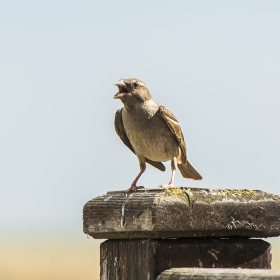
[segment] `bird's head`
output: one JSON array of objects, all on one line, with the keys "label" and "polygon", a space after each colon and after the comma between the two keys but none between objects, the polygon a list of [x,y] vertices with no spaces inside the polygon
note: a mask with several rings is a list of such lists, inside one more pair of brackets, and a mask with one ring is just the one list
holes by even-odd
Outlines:
[{"label": "bird's head", "polygon": [[125,105],[130,105],[140,103],[142,103],[152,98],[147,87],[144,82],[135,78],[122,78],[114,85],[118,86],[119,91],[114,95],[115,100],[116,99],[120,99],[124,104]]}]

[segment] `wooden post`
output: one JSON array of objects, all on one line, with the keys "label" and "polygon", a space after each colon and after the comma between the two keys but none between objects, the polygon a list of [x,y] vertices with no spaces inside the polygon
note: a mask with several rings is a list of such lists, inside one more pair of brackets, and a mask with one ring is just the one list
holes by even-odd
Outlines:
[{"label": "wooden post", "polygon": [[229,280],[238,280],[242,279],[251,280],[280,280],[280,270],[263,270],[259,269],[249,270],[224,269],[206,269],[184,268],[176,268],[174,269],[166,270],[159,275],[155,280],[184,280],[188,279],[197,280],[214,280],[218,279]]},{"label": "wooden post", "polygon": [[153,280],[163,271],[174,267],[228,268],[260,268],[267,269],[271,268],[271,263],[270,244],[262,240],[238,239],[234,238],[228,239],[189,238],[185,239],[138,239],[108,240],[102,243],[100,249],[101,280],[115,279],[122,280],[120,279],[142,280],[146,279]]},{"label": "wooden post", "polygon": [[140,190],[131,194],[127,197],[118,191],[108,193],[93,199],[86,203],[83,213],[84,217],[84,232],[95,238],[109,239],[101,244],[100,251],[100,280],[153,280],[165,270],[172,268],[252,268],[271,269],[271,244],[259,239],[248,239],[252,237],[263,237],[278,236],[280,232],[280,197],[275,195],[255,190],[198,189],[194,188],[171,188],[169,189],[148,189]]}]

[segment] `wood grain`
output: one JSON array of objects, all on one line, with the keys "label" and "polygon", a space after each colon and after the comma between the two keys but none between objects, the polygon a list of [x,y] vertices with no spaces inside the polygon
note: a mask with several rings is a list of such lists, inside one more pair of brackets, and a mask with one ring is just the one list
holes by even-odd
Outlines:
[{"label": "wood grain", "polygon": [[267,270],[259,269],[249,270],[243,269],[245,270],[229,269],[208,269],[186,268],[174,268],[172,269],[166,270],[159,275],[155,280],[185,280],[189,279],[196,280],[214,280],[218,279],[229,280],[238,280],[242,279],[251,280],[280,280],[280,270]]},{"label": "wood grain", "polygon": [[[162,272],[167,269],[179,267],[216,268],[260,268],[267,269],[271,268],[271,256],[270,252],[271,248],[270,244],[262,240],[248,239],[228,239],[184,238],[182,239],[154,239],[116,240],[108,240],[102,243],[100,247],[100,252],[101,280],[153,280]],[[165,278],[169,280],[174,278]]]},{"label": "wood grain", "polygon": [[280,233],[280,197],[272,194],[257,190],[238,190],[216,189],[183,188],[155,189],[149,189],[139,190],[131,194],[127,197],[120,191],[111,191],[104,195],[94,198],[85,204],[83,212],[83,228],[85,233],[90,235],[95,238],[108,239],[133,238],[162,238],[185,237],[228,237],[233,236],[256,237],[267,237],[278,236]]}]

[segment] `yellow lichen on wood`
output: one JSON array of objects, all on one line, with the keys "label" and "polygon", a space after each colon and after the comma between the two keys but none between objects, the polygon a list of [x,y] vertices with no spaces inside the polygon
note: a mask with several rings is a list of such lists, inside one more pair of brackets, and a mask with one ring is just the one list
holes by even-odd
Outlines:
[{"label": "yellow lichen on wood", "polygon": [[180,188],[166,188],[163,190],[167,193],[169,193],[177,195],[181,194],[185,194],[185,190],[184,190]]},{"label": "yellow lichen on wood", "polygon": [[179,188],[167,188],[163,190],[165,191],[163,192],[178,196],[184,203],[190,207],[191,207],[191,202],[189,196],[187,194],[185,189]]},{"label": "yellow lichen on wood", "polygon": [[251,195],[255,193],[257,191],[253,190],[243,189],[244,190],[240,189],[242,190],[232,189],[233,190],[229,189],[224,189],[222,190],[223,189],[219,190],[222,193],[220,194],[229,195]]}]

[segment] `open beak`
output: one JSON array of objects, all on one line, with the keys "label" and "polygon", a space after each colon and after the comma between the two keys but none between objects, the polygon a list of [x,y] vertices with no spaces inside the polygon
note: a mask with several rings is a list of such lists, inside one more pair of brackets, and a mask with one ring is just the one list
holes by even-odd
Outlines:
[{"label": "open beak", "polygon": [[118,86],[119,92],[114,95],[113,98],[116,99],[121,99],[125,97],[128,91],[127,86],[123,81],[124,80],[119,80],[118,82],[114,84],[114,85]]}]

